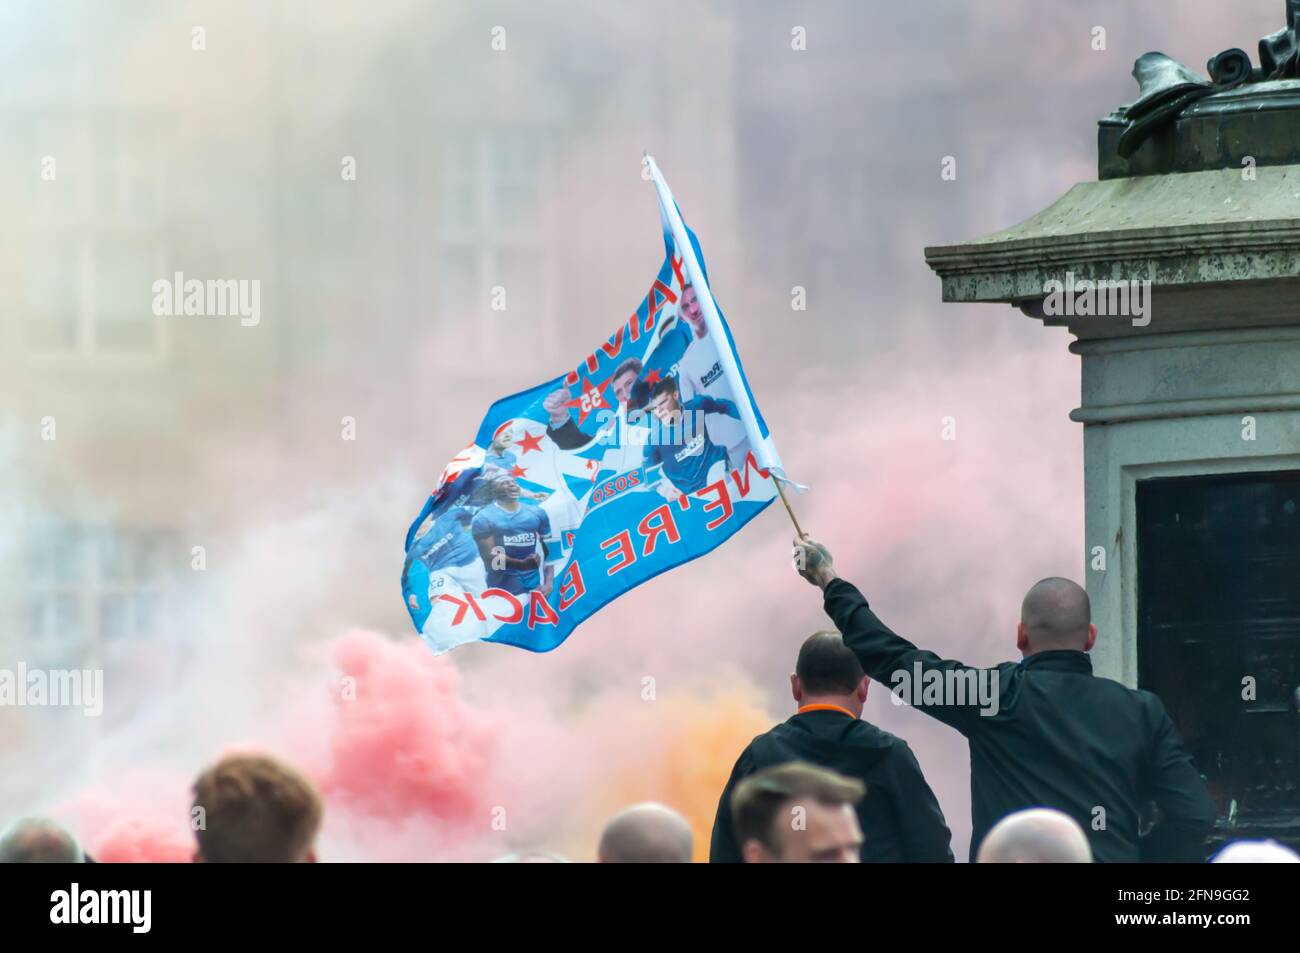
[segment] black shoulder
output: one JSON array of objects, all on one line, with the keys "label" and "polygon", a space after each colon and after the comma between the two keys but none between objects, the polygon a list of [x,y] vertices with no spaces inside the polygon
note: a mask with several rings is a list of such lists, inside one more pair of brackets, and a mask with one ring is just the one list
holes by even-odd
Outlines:
[{"label": "black shoulder", "polygon": [[905,741],[901,738],[869,722],[859,719],[853,727],[853,738],[854,742],[864,747],[868,747],[891,750],[900,747],[905,751],[911,752]]}]

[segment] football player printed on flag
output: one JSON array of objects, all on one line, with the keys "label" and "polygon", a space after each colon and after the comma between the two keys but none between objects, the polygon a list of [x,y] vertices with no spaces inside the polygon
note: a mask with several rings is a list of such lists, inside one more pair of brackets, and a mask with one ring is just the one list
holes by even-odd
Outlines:
[{"label": "football player printed on flag", "polygon": [[546,540],[551,534],[549,519],[544,510],[532,503],[522,501],[520,488],[516,479],[508,474],[498,474],[491,483],[494,500],[475,514],[471,526],[471,531],[485,569],[488,587],[499,588],[516,595],[540,589],[544,595],[550,595],[552,567],[546,564],[547,547]]},{"label": "football player printed on flag", "polygon": [[[680,315],[690,328],[690,344],[685,350],[678,364],[678,377],[683,398],[689,400],[696,397],[707,396],[734,402],[736,395],[732,392],[722,368],[718,352],[719,348],[727,346],[725,342],[717,342],[710,338],[707,321],[693,285],[686,283],[681,294]],[[706,428],[713,443],[724,449],[733,468],[740,467],[747,453],[748,434],[738,416],[734,419],[725,415],[713,415],[706,420]]]},{"label": "football player printed on flag", "polygon": [[[516,445],[515,430],[518,422],[511,420],[501,425],[495,433],[484,457],[483,470],[484,477],[489,480],[502,473],[513,476],[517,479],[524,477],[527,471],[520,467],[517,455],[512,448]],[[520,494],[523,498],[542,502],[549,496],[549,492],[528,490],[521,488]]]},{"label": "football player printed on flag", "polygon": [[659,425],[644,451],[644,465],[647,471],[656,466],[661,467],[661,478],[657,486],[658,492],[670,501],[703,488],[720,479],[726,474],[727,453],[710,439],[706,423],[714,414],[738,419],[739,412],[733,401],[706,396],[697,396],[685,401],[681,400],[678,381],[668,376],[652,388],[649,408]]},{"label": "football player printed on flag", "polygon": [[488,634],[485,623],[472,619],[469,624],[453,627],[449,637],[447,623],[454,613],[454,605],[467,594],[478,596],[487,587],[486,575],[478,549],[470,530],[475,508],[468,506],[452,506],[433,518],[429,529],[413,546],[403,573],[403,590],[408,593],[408,608],[417,630],[435,650],[442,651],[459,644],[484,638]]},{"label": "football player printed on flag", "polygon": [[620,471],[639,465],[645,433],[628,435],[631,424],[627,403],[644,367],[638,358],[628,358],[619,365],[609,379],[617,402],[617,409],[612,415],[607,411],[602,413],[601,424],[594,435],[587,434],[571,417],[567,406],[572,403],[567,389],[559,388],[547,395],[542,404],[549,420],[546,434],[563,454],[570,456],[579,453],[587,454],[599,449],[599,468]]},{"label": "football player printed on flag", "polygon": [[[618,421],[626,428],[630,412],[644,408],[649,400],[651,388],[662,378],[677,376],[679,363],[693,339],[689,327],[672,315],[667,315],[656,324],[653,334],[645,347],[644,359],[631,356],[621,362],[599,390],[610,387],[616,400]],[[614,423],[608,413],[597,417],[601,424],[594,433],[584,431],[578,423],[573,421],[569,409],[577,402],[564,386],[553,391],[544,398],[542,406],[549,418],[547,434],[560,450],[580,450],[601,439],[611,442]]]},{"label": "football player printed on flag", "polygon": [[668,377],[678,377],[680,363],[693,339],[689,326],[673,314],[663,319],[656,329],[656,337],[647,350],[643,371],[631,389],[626,401],[629,411],[639,410],[646,407],[650,399],[652,388],[662,379]]},{"label": "football player printed on flag", "polygon": [[[559,449],[566,451],[581,450],[596,442],[613,440],[616,436],[616,420],[606,415],[601,418],[601,425],[594,434],[587,433],[572,419],[569,409],[572,402],[568,389],[561,387],[549,393],[543,401],[543,408],[548,416],[547,435]],[[613,390],[621,415],[644,367],[638,358],[628,358],[617,367],[608,382]]]},{"label": "football player printed on flag", "polygon": [[[449,509],[433,520],[430,531],[418,539],[412,548],[407,570],[418,560],[429,574],[428,590],[431,604],[442,591],[480,593],[486,587],[486,574],[481,562],[479,549],[470,533],[470,526],[475,515],[474,508],[459,506]],[[418,608],[418,599],[413,591],[407,601],[413,610]]]}]

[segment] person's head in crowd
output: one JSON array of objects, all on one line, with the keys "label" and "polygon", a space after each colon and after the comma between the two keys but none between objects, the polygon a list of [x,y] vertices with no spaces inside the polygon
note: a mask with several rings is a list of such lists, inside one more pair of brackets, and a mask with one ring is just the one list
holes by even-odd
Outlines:
[{"label": "person's head in crowd", "polygon": [[296,769],[268,756],[240,754],[227,756],[199,776],[194,785],[192,820],[197,841],[196,862],[316,862],[315,841],[322,819],[322,800],[314,785]]},{"label": "person's head in crowd", "polygon": [[1017,628],[1017,647],[1025,657],[1042,651],[1063,650],[1091,651],[1097,636],[1097,628],[1091,624],[1089,598],[1085,590],[1073,581],[1058,577],[1051,577],[1035,582],[1022,601],[1021,620]]},{"label": "person's head in crowd", "polygon": [[791,677],[791,690],[793,698],[801,707],[809,705],[830,705],[847,710],[860,718],[870,685],[857,657],[844,643],[840,632],[818,631],[805,640],[798,654],[794,673]]},{"label": "person's head in crowd", "polygon": [[706,326],[706,320],[696,291],[692,284],[687,284],[683,286],[679,312],[691,327],[697,338],[702,337],[707,333]]},{"label": "person's head in crowd", "polygon": [[643,368],[642,362],[636,358],[626,358],[615,370],[611,379],[613,390],[618,404],[627,404],[630,400],[633,388],[639,379]]},{"label": "person's head in crowd", "polygon": [[0,835],[0,863],[84,863],[87,859],[82,848],[75,837],[65,828],[54,820],[41,817],[27,817],[17,821]]},{"label": "person's head in crowd", "polygon": [[1300,863],[1300,854],[1288,847],[1273,840],[1242,840],[1228,844],[1212,858],[1211,863]]},{"label": "person's head in crowd", "polygon": [[654,803],[644,803],[631,806],[617,813],[606,825],[600,839],[597,851],[597,860],[601,863],[690,863],[692,858],[693,838],[689,825],[681,815],[665,805]]},{"label": "person's head in crowd", "polygon": [[731,800],[733,823],[745,863],[858,863],[863,838],[855,808],[865,793],[865,786],[859,780],[847,778],[833,771],[803,762],[791,762],[755,772],[737,785]]},{"label": "person's head in crowd", "polygon": [[981,843],[977,856],[977,863],[1092,863],[1092,853],[1085,833],[1078,823],[1062,812],[1047,808],[1034,808],[1016,812],[1005,817],[992,828]]},{"label": "person's head in crowd", "polygon": [[508,853],[494,859],[490,863],[570,863],[567,859],[561,855],[550,851],[531,849]]}]

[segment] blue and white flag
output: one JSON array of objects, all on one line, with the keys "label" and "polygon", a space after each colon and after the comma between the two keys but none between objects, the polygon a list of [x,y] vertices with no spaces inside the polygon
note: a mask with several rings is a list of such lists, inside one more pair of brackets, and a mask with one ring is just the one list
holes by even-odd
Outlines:
[{"label": "blue and white flag", "polygon": [[406,536],[403,594],[416,629],[436,653],[472,641],[502,642],[540,652],[554,649],[583,621],[618,596],[650,578],[707,553],[734,534],[776,498],[775,478],[785,480],[780,459],[745,378],[728,327],[710,292],[702,254],[651,157],[644,164],[659,194],[667,257],[635,313],[569,373],[492,404],[472,444],[451,460]]}]

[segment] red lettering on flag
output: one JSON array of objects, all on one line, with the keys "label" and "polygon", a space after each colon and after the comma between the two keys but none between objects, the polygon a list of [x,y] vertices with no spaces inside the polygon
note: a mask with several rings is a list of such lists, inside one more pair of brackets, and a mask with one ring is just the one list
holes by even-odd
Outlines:
[{"label": "red lettering on flag", "polygon": [[654,552],[658,544],[658,537],[662,535],[667,536],[667,542],[671,544],[679,541],[680,535],[669,506],[666,502],[649,513],[638,523],[638,531],[645,539],[641,556],[648,557]]},{"label": "red lettering on flag", "polygon": [[[562,577],[560,583],[560,593],[559,610],[564,611],[585,593],[585,588],[578,562],[574,560],[570,565]],[[572,593],[568,595],[565,590]]]},{"label": "red lettering on flag", "polygon": [[733,470],[731,476],[737,487],[741,497],[747,496],[750,485],[750,476],[749,471],[751,467],[764,479],[769,478],[769,471],[758,467],[752,448],[746,456],[742,470]]},{"label": "red lettering on flag", "polygon": [[439,599],[451,602],[458,607],[456,613],[450,625],[456,626],[462,623],[467,610],[472,609],[477,619],[481,621],[486,621],[486,616],[471,593],[465,593],[464,600],[445,594],[440,595]]},{"label": "red lettering on flag", "polygon": [[670,259],[672,267],[677,279],[679,286],[684,288],[688,283],[682,271],[682,266],[684,262],[683,258],[674,257]]},{"label": "red lettering on flag", "polygon": [[734,510],[726,484],[725,479],[721,479],[697,492],[701,495],[712,491],[717,493],[717,498],[703,505],[703,511],[721,508],[722,512],[720,516],[706,523],[706,530],[712,530],[730,518]]},{"label": "red lettering on flag", "polygon": [[647,329],[654,324],[658,313],[666,304],[677,302],[677,296],[671,289],[656,278],[647,296]]},{"label": "red lettering on flag", "polygon": [[507,616],[493,614],[491,618],[507,623],[515,623],[521,620],[523,615],[523,605],[514,595],[507,591],[499,588],[486,589],[480,597],[485,601],[490,597],[502,598],[511,605],[511,614]]},{"label": "red lettering on flag", "polygon": [[531,631],[539,622],[546,625],[556,625],[558,621],[558,616],[540,591],[535,590],[530,593],[530,606],[528,626]]},{"label": "red lettering on flag", "polygon": [[604,551],[610,548],[606,553],[606,560],[612,562],[617,559],[617,563],[606,570],[607,576],[611,576],[633,564],[636,558],[635,552],[632,546],[629,532],[624,530],[602,542],[599,547]]},{"label": "red lettering on flag", "polygon": [[601,345],[602,350],[609,358],[616,358],[620,352],[622,347],[624,331],[624,327],[620,326],[613,337],[607,342]]}]

